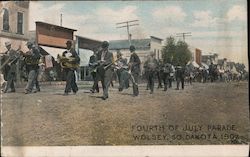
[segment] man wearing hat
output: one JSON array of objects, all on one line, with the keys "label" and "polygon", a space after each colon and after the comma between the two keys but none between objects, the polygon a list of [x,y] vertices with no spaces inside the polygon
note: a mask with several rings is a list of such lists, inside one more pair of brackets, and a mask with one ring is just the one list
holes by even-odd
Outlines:
[{"label": "man wearing hat", "polygon": [[184,89],[184,84],[185,72],[185,68],[179,65],[176,67],[176,76],[177,86],[176,90],[179,90],[180,81],[181,83],[182,89]]},{"label": "man wearing hat", "polygon": [[133,85],[133,94],[134,96],[138,96],[139,93],[138,88],[138,83],[140,72],[140,66],[141,62],[138,56],[135,51],[135,47],[136,46],[132,45],[130,47],[131,57],[130,55],[129,65],[131,73],[132,76],[135,83]]},{"label": "man wearing hat", "polygon": [[93,85],[91,90],[89,90],[93,93],[95,92],[99,93],[99,87],[98,85],[99,79],[97,75],[97,56],[98,50],[99,49],[95,48],[93,50],[93,54],[94,55],[90,56],[89,63],[89,65],[91,73],[93,80]]},{"label": "man wearing hat", "polygon": [[163,66],[163,70],[162,74],[164,75],[162,75],[164,86],[164,91],[167,91],[168,86],[170,77],[171,69],[172,68],[170,63],[165,63]]},{"label": "man wearing hat", "polygon": [[40,88],[37,81],[38,81],[37,79],[39,70],[39,66],[40,54],[39,50],[35,45],[33,42],[29,41],[28,40],[27,44],[26,44],[29,50],[25,53],[23,55],[25,59],[24,60],[26,65],[26,69],[28,74],[28,80],[27,84],[25,88],[25,94],[28,94],[32,92],[34,85],[38,86],[37,87],[37,90],[40,90]]},{"label": "man wearing hat", "polygon": [[10,92],[15,92],[15,87],[14,83],[16,76],[16,70],[17,56],[17,52],[11,48],[11,43],[9,42],[5,42],[5,44],[7,51],[5,53],[5,57],[9,59],[8,63],[3,67],[3,69],[6,81],[7,81],[7,84],[4,90],[3,91],[4,93],[8,92],[9,89],[11,89]]},{"label": "man wearing hat", "polygon": [[[78,90],[78,87],[76,83],[76,81],[75,72],[76,68],[68,67],[66,67],[63,69],[66,75],[66,84],[64,92],[65,97],[67,95],[68,95],[71,90],[72,88],[72,90],[75,95]],[[72,59],[71,63],[75,64],[79,64],[80,63],[80,59],[74,48],[72,46],[72,41],[69,40],[66,42],[66,46],[67,50],[63,52],[62,56],[65,57],[71,57]]]},{"label": "man wearing hat", "polygon": [[117,54],[117,66],[118,68],[116,72],[117,72],[118,79],[119,83],[119,91],[122,91],[124,88],[128,88],[129,86],[129,79],[127,73],[128,67],[127,63],[127,59],[122,57],[122,54],[118,49]]},{"label": "man wearing hat", "polygon": [[154,78],[156,74],[158,65],[158,63],[155,57],[155,53],[154,52],[150,52],[150,55],[146,61],[144,65],[145,68],[148,74],[148,85],[150,90],[150,94],[153,94],[154,90]]},{"label": "man wearing hat", "polygon": [[112,65],[113,61],[113,55],[108,49],[109,43],[106,41],[104,41],[101,46],[103,48],[98,52],[97,57],[97,58],[99,65],[97,69],[97,72],[100,77],[101,83],[102,83],[103,91],[103,95],[102,99],[105,100],[109,97],[108,92],[108,91],[111,81],[113,74],[113,69],[111,65]]}]

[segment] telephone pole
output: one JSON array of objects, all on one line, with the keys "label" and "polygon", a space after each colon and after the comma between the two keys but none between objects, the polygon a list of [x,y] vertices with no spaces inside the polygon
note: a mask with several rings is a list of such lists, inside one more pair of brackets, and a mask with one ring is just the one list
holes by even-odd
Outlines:
[{"label": "telephone pole", "polygon": [[185,37],[188,36],[192,36],[191,33],[192,32],[187,32],[185,33],[176,33],[176,37],[182,37],[184,42],[185,42]]},{"label": "telephone pole", "polygon": [[60,26],[62,26],[62,14],[60,14]]},{"label": "telephone pole", "polygon": [[133,35],[130,34],[129,27],[134,26],[140,25],[137,23],[139,20],[130,20],[132,21],[128,21],[117,23],[116,22],[117,27],[115,28],[122,28],[126,27],[127,29],[128,39],[130,46],[131,44],[131,36]]}]

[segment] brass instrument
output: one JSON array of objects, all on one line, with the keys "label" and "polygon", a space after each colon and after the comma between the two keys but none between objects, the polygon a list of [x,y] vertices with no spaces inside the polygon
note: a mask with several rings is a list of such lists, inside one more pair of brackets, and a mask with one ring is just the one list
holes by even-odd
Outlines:
[{"label": "brass instrument", "polygon": [[22,48],[19,47],[16,51],[17,53],[15,57],[12,61],[10,61],[10,57],[9,57],[4,61],[0,67],[1,70],[5,65],[10,64],[11,64],[20,58],[20,54],[22,54],[22,51],[19,50]]},{"label": "brass instrument", "polygon": [[27,65],[35,65],[40,63],[40,59],[33,59],[32,57],[28,56],[27,57],[26,56],[24,60]]},{"label": "brass instrument", "polygon": [[76,60],[74,57],[66,57],[58,55],[58,58],[57,58],[62,68],[78,68],[80,66],[79,63],[75,63],[75,59]]},{"label": "brass instrument", "polygon": [[34,59],[32,56],[33,50],[32,49],[27,52],[22,54],[24,57],[24,62],[28,65],[35,65],[40,63],[40,58],[38,59]]}]

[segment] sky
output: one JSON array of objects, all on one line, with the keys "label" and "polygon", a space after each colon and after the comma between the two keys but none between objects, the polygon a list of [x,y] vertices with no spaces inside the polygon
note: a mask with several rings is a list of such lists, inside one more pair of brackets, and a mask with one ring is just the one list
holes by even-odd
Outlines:
[{"label": "sky", "polygon": [[191,32],[192,36],[186,37],[185,41],[192,47],[201,49],[203,54],[214,53],[219,54],[219,58],[227,58],[231,61],[239,62],[248,65],[247,46],[247,0],[171,0],[165,1],[79,1],[30,1],[30,13],[29,30],[35,30],[35,21],[40,21],[60,25],[60,14],[62,14],[62,26],[75,29],[78,31],[74,34],[98,40],[116,40],[127,39],[127,32],[126,28],[117,28],[116,23],[133,20],[138,20],[139,25],[130,27],[130,31],[133,39],[148,38],[154,36],[164,39],[170,36],[176,37],[177,41],[183,39],[176,36],[176,33]]}]

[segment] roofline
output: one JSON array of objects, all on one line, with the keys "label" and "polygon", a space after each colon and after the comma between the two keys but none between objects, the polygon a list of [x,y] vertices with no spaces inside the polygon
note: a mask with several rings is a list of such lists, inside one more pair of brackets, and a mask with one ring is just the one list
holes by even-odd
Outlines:
[{"label": "roofline", "polygon": [[[117,41],[128,41],[129,43],[128,39],[123,39],[121,40],[111,40],[108,42]],[[150,40],[150,38],[146,38],[142,39],[131,39],[131,41],[136,40]]]},{"label": "roofline", "polygon": [[149,36],[152,38],[153,38],[163,41],[163,39],[153,36]]},{"label": "roofline", "polygon": [[52,26],[59,28],[68,30],[73,31],[77,31],[77,30],[65,27],[60,26],[53,24],[48,23],[39,21],[34,22],[37,24],[49,25]]},{"label": "roofline", "polygon": [[93,39],[81,36],[77,35],[74,36],[76,37],[80,37],[81,38],[90,40],[100,42],[104,42],[102,41]]},{"label": "roofline", "polygon": [[218,57],[218,54],[208,54],[205,53],[201,55],[204,56],[212,56],[217,55]]}]

